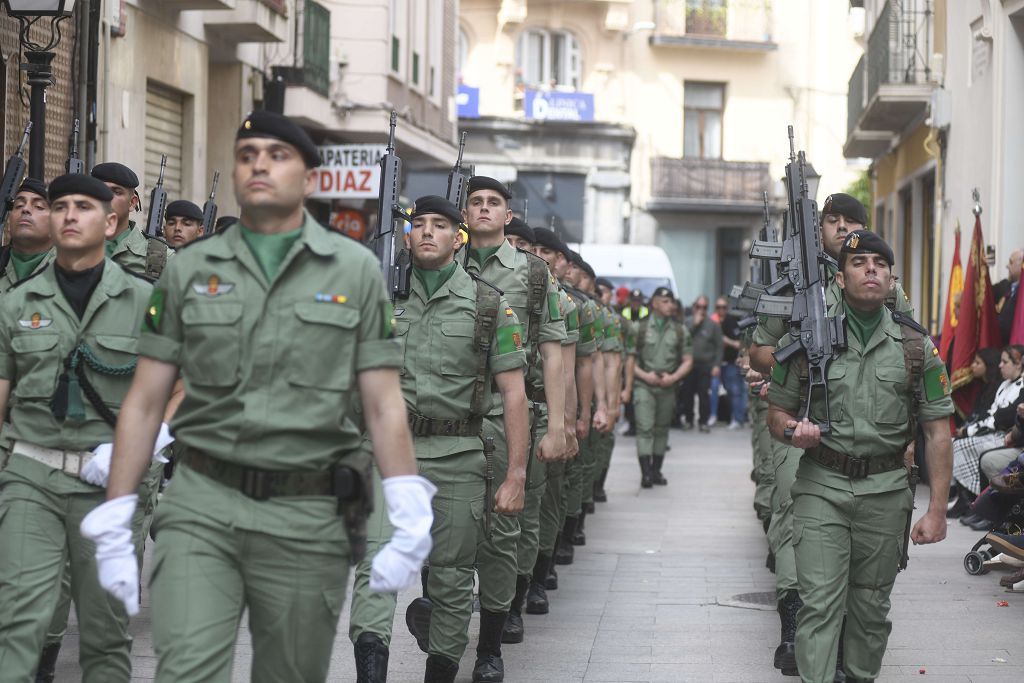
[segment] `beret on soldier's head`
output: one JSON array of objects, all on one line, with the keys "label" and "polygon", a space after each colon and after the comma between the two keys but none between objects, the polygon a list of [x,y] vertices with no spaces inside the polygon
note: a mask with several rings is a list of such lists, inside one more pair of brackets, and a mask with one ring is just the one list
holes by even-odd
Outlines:
[{"label": "beret on soldier's head", "polygon": [[567,248],[566,255],[568,260],[570,264],[578,268],[582,269],[582,265],[583,261],[581,255],[577,251]]},{"label": "beret on soldier's head", "polygon": [[643,301],[644,297],[643,292],[639,289],[634,289],[630,292],[629,296],[631,299]]},{"label": "beret on soldier's head", "polygon": [[428,195],[416,199],[412,219],[429,214],[437,214],[449,219],[454,223],[453,227],[457,227],[462,222],[462,216],[455,204],[443,197],[435,195]]},{"label": "beret on soldier's head", "polygon": [[559,238],[555,232],[547,228],[539,227],[533,229],[535,239],[534,243],[538,246],[554,250],[562,254],[568,259],[569,257],[569,250],[566,244]]},{"label": "beret on soldier's head", "polygon": [[535,231],[523,221],[517,217],[513,217],[510,223],[505,226],[504,233],[507,237],[510,235],[519,237],[532,244],[536,243]]},{"label": "beret on soldier's head", "polygon": [[467,186],[467,198],[477,191],[484,190],[492,190],[502,195],[506,201],[512,198],[512,194],[506,185],[493,178],[485,176],[474,176],[469,179]]},{"label": "beret on soldier's head", "polygon": [[828,196],[825,201],[820,214],[838,214],[863,226],[868,225],[867,212],[863,204],[853,196],[843,193],[835,193]]},{"label": "beret on soldier's head", "polygon": [[185,200],[176,200],[168,203],[165,213],[165,220],[169,220],[172,217],[190,218],[199,221],[203,221],[203,214],[201,209],[195,203]]},{"label": "beret on soldier's head", "polygon": [[596,279],[595,284],[597,286],[604,287],[610,291],[614,291],[614,286],[612,282],[606,278],[601,277]]},{"label": "beret on soldier's head", "polygon": [[674,295],[672,291],[667,287],[661,286],[654,290],[651,296],[651,302],[656,297],[662,296],[667,297],[674,300]]},{"label": "beret on soldier's head", "polygon": [[109,187],[99,179],[82,174],[65,174],[52,180],[49,186],[49,199],[51,203],[64,196],[77,194],[91,197],[103,202],[110,202],[113,198],[113,193]]},{"label": "beret on soldier's head", "polygon": [[847,235],[840,250],[839,264],[840,268],[844,267],[848,254],[878,254],[885,258],[891,268],[894,264],[894,255],[890,246],[877,234],[866,230],[855,230]]},{"label": "beret on soldier's head", "polygon": [[287,143],[293,146],[298,150],[305,162],[307,168],[316,168],[321,162],[318,148],[304,129],[284,115],[264,110],[254,110],[248,114],[236,133],[236,140],[247,138],[273,138]]},{"label": "beret on soldier's head", "polygon": [[90,173],[92,177],[105,182],[110,182],[125,187],[134,189],[139,186],[139,179],[135,172],[123,164],[116,162],[107,162],[95,165]]},{"label": "beret on soldier's head", "polygon": [[593,268],[590,264],[582,260],[581,258],[579,266],[586,276],[592,279],[596,279],[596,273]]},{"label": "beret on soldier's head", "polygon": [[28,192],[33,193],[47,199],[48,197],[48,192],[46,184],[42,181],[31,177],[26,177],[19,188],[17,193]]}]

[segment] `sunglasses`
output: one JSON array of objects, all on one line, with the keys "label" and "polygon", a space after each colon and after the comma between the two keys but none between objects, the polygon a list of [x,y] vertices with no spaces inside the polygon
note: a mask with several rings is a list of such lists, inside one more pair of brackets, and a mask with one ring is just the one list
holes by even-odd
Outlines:
[{"label": "sunglasses", "polygon": [[692,307],[696,310],[706,310],[708,307],[705,305],[695,305]]}]

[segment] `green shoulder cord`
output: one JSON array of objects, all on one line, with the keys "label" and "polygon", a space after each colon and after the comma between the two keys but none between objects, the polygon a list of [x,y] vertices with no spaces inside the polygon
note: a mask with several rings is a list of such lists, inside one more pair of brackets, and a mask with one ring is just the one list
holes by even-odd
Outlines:
[{"label": "green shoulder cord", "polygon": [[99,395],[85,373],[86,366],[98,373],[110,376],[125,376],[133,373],[138,359],[133,359],[130,363],[119,366],[108,365],[99,359],[85,343],[80,343],[64,360],[65,370],[59,377],[57,388],[51,400],[51,413],[60,421],[67,419],[74,422],[81,422],[85,420],[85,407],[81,397],[83,393],[105,422],[111,426],[115,426],[117,418]]}]

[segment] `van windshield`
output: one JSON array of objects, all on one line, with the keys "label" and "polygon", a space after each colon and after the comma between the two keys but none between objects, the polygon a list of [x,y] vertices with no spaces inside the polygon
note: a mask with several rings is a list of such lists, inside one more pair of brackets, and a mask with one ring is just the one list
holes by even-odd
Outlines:
[{"label": "van windshield", "polygon": [[616,291],[622,286],[631,291],[638,288],[644,295],[648,299],[658,287],[667,287],[671,289],[671,282],[669,278],[661,277],[633,277],[602,275],[598,272],[598,276],[605,277],[613,283]]}]

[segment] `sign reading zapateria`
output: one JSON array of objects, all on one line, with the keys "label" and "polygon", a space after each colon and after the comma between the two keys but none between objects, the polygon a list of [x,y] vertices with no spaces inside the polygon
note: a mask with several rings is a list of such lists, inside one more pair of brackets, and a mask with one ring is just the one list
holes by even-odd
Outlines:
[{"label": "sign reading zapateria", "polygon": [[380,160],[385,150],[383,146],[371,144],[352,144],[324,146],[319,147],[322,163],[317,170],[318,174],[316,192],[311,196],[321,198],[377,198],[380,179]]}]

